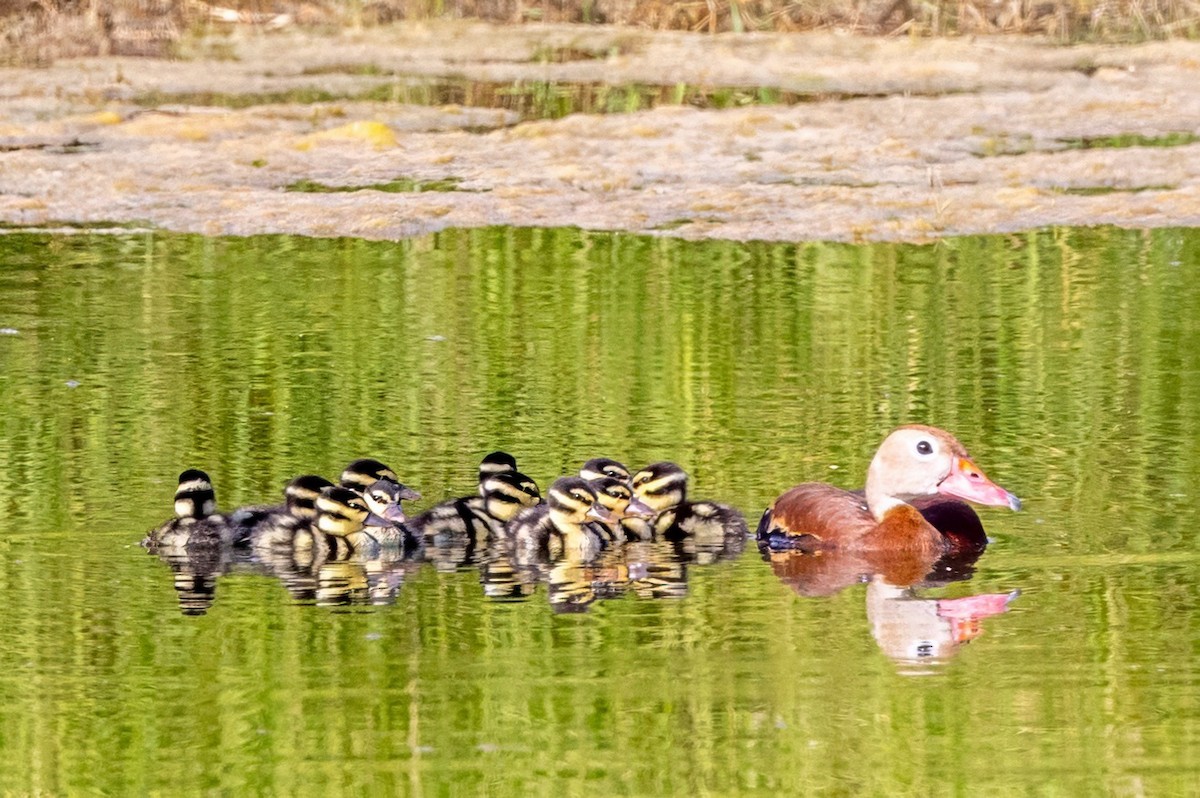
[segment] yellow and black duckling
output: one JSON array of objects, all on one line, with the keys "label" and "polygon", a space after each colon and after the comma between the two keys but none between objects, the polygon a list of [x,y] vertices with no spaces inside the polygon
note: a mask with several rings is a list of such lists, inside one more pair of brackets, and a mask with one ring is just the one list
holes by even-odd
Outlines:
[{"label": "yellow and black duckling", "polygon": [[743,515],[733,508],[711,501],[687,501],[687,473],[678,465],[671,462],[660,462],[646,467],[633,475],[633,489],[636,495],[656,513],[652,519],[628,518],[621,524],[628,538],[644,540],[658,539],[675,540],[692,538],[699,544],[707,546],[720,546],[744,540],[748,532]]},{"label": "yellow and black duckling", "polygon": [[484,456],[479,468],[479,495],[451,499],[431,507],[412,521],[411,528],[422,537],[443,542],[463,538],[473,541],[485,540],[525,508],[538,505],[542,499],[535,481],[516,470],[516,460],[508,453],[497,451]]},{"label": "yellow and black duckling", "polygon": [[315,521],[298,530],[293,540],[295,550],[304,555],[310,555],[315,560],[345,559],[356,554],[368,557],[378,554],[378,544],[364,528],[369,518],[380,524],[387,524],[381,519],[375,519],[363,497],[352,489],[341,486],[329,486],[320,491],[315,503],[317,514]]},{"label": "yellow and black duckling", "polygon": [[384,550],[405,550],[415,548],[421,541],[406,525],[407,518],[400,504],[405,500],[418,500],[422,497],[417,491],[387,478],[375,481],[363,491],[363,498],[371,514],[364,521],[364,529]]},{"label": "yellow and black duckling", "polygon": [[364,490],[380,479],[387,479],[400,484],[400,480],[395,471],[378,460],[367,458],[355,460],[348,464],[341,474],[340,479],[341,486],[353,489],[361,494]]},{"label": "yellow and black duckling", "polygon": [[149,532],[141,542],[142,546],[149,548],[181,548],[222,546],[233,542],[234,532],[223,515],[217,514],[215,490],[209,477],[205,472],[195,469],[187,469],[180,474],[174,498],[175,516]]},{"label": "yellow and black duckling", "polygon": [[639,497],[634,494],[628,481],[611,475],[588,480],[588,483],[596,493],[598,502],[610,512],[611,520],[604,523],[596,521],[590,523],[610,541],[623,539],[621,521],[627,518],[634,519],[652,519],[658,514]]},{"label": "yellow and black duckling", "polygon": [[284,504],[264,507],[252,507],[242,508],[230,514],[230,523],[238,529],[237,545],[247,545],[259,551],[267,549],[290,547],[296,531],[315,521],[317,516],[316,500],[321,490],[334,484],[323,477],[309,474],[299,476],[290,481],[284,490]]},{"label": "yellow and black duckling", "polygon": [[590,560],[605,547],[605,537],[590,525],[589,521],[608,522],[611,516],[606,508],[597,502],[597,494],[587,481],[578,477],[564,477],[554,482],[548,492],[546,504],[528,508],[517,515],[505,528],[505,534],[511,541],[517,558],[528,560],[547,555],[554,557],[561,554]]},{"label": "yellow and black duckling", "polygon": [[605,478],[613,478],[627,484],[631,484],[631,473],[625,465],[617,461],[607,458],[593,458],[582,465],[579,476],[591,482]]}]

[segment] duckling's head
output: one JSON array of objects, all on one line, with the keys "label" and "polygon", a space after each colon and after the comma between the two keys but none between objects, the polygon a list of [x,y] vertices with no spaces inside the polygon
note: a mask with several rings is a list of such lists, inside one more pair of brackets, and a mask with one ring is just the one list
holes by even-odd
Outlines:
[{"label": "duckling's head", "polygon": [[377,480],[386,479],[399,483],[398,477],[394,471],[380,461],[372,459],[359,459],[352,462],[345,468],[340,477],[341,485],[356,490],[360,493]]},{"label": "duckling's head", "polygon": [[494,451],[484,457],[480,463],[478,475],[479,491],[480,495],[486,497],[486,493],[484,489],[484,482],[491,476],[505,473],[516,472],[517,468],[515,456],[502,451]]},{"label": "duckling's head", "polygon": [[201,519],[216,513],[215,490],[207,473],[197,469],[187,469],[179,475],[178,484],[174,497],[174,512],[179,519],[189,518]]},{"label": "duckling's head", "polygon": [[598,502],[603,506],[618,520],[627,517],[651,517],[656,514],[652,508],[635,495],[625,480],[614,477],[601,477],[601,478],[589,480],[589,484],[596,493]]},{"label": "duckling's head", "polygon": [[316,500],[321,490],[332,485],[330,481],[318,475],[303,475],[295,478],[287,485],[284,492],[286,505],[289,513],[296,517],[309,520],[317,517]]},{"label": "duckling's head", "polygon": [[628,467],[617,461],[606,458],[593,458],[585,463],[581,469],[580,476],[589,481],[595,481],[604,478],[613,478],[629,484],[631,477]]},{"label": "duckling's head", "polygon": [[517,466],[516,459],[511,454],[501,451],[494,451],[483,458],[479,466],[480,482],[488,475],[506,472],[517,471]]},{"label": "duckling's head", "polygon": [[683,503],[686,499],[687,482],[688,476],[680,466],[671,462],[661,462],[647,466],[633,476],[633,487],[635,494],[657,514]]},{"label": "duckling's head", "polygon": [[393,524],[403,523],[407,518],[401,506],[402,500],[417,500],[421,498],[421,494],[404,485],[389,479],[380,479],[368,486],[362,495],[371,513]]},{"label": "duckling's head", "polygon": [[345,536],[360,531],[370,514],[369,508],[362,496],[352,489],[342,486],[330,486],[321,490],[315,502],[317,514],[317,527],[323,532],[338,536]]},{"label": "duckling's head", "polygon": [[503,522],[511,520],[523,509],[541,503],[541,494],[535,482],[524,474],[514,471],[491,474],[481,482],[481,491],[484,498],[485,510],[489,515]]},{"label": "duckling's head", "polygon": [[586,480],[578,477],[565,477],[557,480],[551,485],[547,498],[550,516],[556,526],[577,526],[592,520],[607,522],[612,520],[612,516],[602,505],[598,504],[596,493]]}]

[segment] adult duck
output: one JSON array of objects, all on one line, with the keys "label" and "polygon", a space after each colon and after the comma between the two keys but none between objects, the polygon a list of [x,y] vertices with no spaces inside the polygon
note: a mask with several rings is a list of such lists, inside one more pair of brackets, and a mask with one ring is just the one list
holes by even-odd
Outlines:
[{"label": "adult duck", "polygon": [[939,530],[938,521],[929,521],[911,501],[920,501],[929,513],[927,497],[971,501],[982,505],[1005,506],[1018,511],[1021,502],[1013,495],[989,480],[970,458],[964,446],[948,432],[924,425],[908,425],[893,430],[879,447],[868,469],[865,496],[821,483],[804,483],[782,494],[765,512],[758,528],[758,538],[772,548],[827,549],[874,552],[901,551],[935,556],[955,550],[956,538]]}]

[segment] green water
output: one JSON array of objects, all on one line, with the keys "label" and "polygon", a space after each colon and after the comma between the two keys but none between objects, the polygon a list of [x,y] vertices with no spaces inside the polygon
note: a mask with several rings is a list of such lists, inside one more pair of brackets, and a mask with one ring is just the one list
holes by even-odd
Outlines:
[{"label": "green water", "polygon": [[[919,247],[697,243],[571,231],[486,229],[393,243],[285,238],[217,239],[171,235],[0,235],[0,789],[3,794],[556,795],[1197,795],[1200,782],[1200,601],[1196,493],[1200,472],[1200,236],[1196,231],[1056,230]],[[394,570],[379,603],[344,603],[345,591],[297,601],[281,579],[252,569],[179,575],[135,543],[170,512],[176,474],[192,465],[213,475],[222,507],[271,499],[294,473],[336,473],[353,456],[381,457],[431,501],[471,492],[478,457],[503,447],[543,485],[597,454],[636,464],[671,458],[689,468],[694,494],[740,507],[752,522],[781,489],[809,479],[859,486],[872,451],[891,425],[916,420],[954,430],[992,478],[1025,500],[1025,511],[982,510],[993,543],[969,580],[926,589],[899,606],[920,611],[937,598],[1022,591],[1006,613],[981,620],[973,640],[913,663],[904,652],[932,630],[898,641],[879,631],[878,586],[854,585],[825,598],[800,597],[751,546],[737,559],[663,561],[658,591],[598,571],[590,575],[604,598],[568,614],[543,584],[522,601],[487,598],[478,567],[412,563]],[[184,615],[180,597],[207,579],[216,589]]]}]

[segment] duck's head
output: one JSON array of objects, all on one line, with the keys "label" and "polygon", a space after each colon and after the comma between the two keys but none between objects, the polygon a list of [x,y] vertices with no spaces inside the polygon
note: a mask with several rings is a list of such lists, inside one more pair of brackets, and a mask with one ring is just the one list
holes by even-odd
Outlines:
[{"label": "duck's head", "polygon": [[360,531],[371,515],[369,508],[365,500],[358,492],[343,486],[330,486],[321,490],[315,502],[317,517],[317,528],[323,532],[337,536],[345,536]]},{"label": "duck's head", "polygon": [[618,520],[629,517],[639,517],[648,518],[656,515],[655,511],[640,498],[635,495],[626,480],[613,477],[602,477],[587,481],[596,493],[598,502],[610,512],[614,519]]},{"label": "duck's head", "polygon": [[179,519],[189,518],[201,519],[216,513],[215,491],[209,476],[203,471],[196,469],[187,469],[179,475],[177,489],[174,496],[174,512]]},{"label": "duck's head", "polygon": [[285,500],[289,513],[296,517],[308,520],[315,519],[317,515],[315,503],[321,490],[332,485],[330,481],[318,475],[303,475],[292,479],[285,488]]},{"label": "duck's head", "polygon": [[660,462],[645,467],[634,475],[632,483],[635,495],[651,508],[654,513],[661,513],[683,503],[686,499],[688,475],[680,466],[672,462]]},{"label": "duck's head", "polygon": [[556,526],[577,526],[591,520],[606,522],[613,520],[611,514],[601,505],[597,503],[597,495],[587,481],[578,477],[565,477],[557,480],[551,485],[547,498],[550,515]]},{"label": "duck's head", "polygon": [[422,496],[418,492],[402,484],[390,479],[380,479],[368,486],[363,492],[362,496],[371,513],[393,524],[403,523],[407,518],[400,503],[405,500],[419,500]]},{"label": "duck's head", "polygon": [[910,425],[897,428],[889,434],[877,451],[868,470],[867,483],[867,501],[873,515],[880,521],[886,512],[899,504],[919,497],[940,495],[984,505],[1005,506],[1017,511],[1022,506],[1018,498],[989,480],[969,456],[964,446],[947,431],[923,425]]},{"label": "duck's head", "polygon": [[341,474],[340,481],[342,486],[361,492],[378,480],[389,479],[396,483],[400,482],[396,473],[386,465],[377,460],[367,458],[356,460],[347,465]]},{"label": "duck's head", "polygon": [[518,469],[515,457],[505,451],[494,451],[483,458],[480,463],[479,470],[479,481],[481,485],[485,479],[491,475],[508,472],[514,472]]},{"label": "duck's head", "polygon": [[631,478],[631,474],[625,465],[617,461],[606,458],[594,458],[585,462],[580,471],[580,476],[590,482],[606,478],[613,478],[628,484]]},{"label": "duck's head", "polygon": [[541,503],[541,494],[535,482],[524,474],[514,471],[491,474],[482,481],[480,486],[485,505],[485,511],[491,516],[503,522],[511,520],[523,509]]}]

